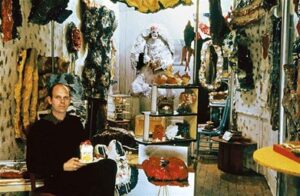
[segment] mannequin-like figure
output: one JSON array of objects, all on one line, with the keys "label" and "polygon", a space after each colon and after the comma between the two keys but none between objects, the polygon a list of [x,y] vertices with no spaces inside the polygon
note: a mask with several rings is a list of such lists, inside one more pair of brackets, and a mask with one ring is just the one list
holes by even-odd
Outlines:
[{"label": "mannequin-like figure", "polygon": [[174,52],[172,43],[169,40],[168,33],[159,25],[152,25],[143,31],[137,38],[131,50],[131,63],[132,67],[136,70],[137,74],[136,78],[132,84],[132,92],[135,94],[140,94],[149,95],[151,89],[150,86],[153,82],[154,78],[163,71],[167,70],[168,67],[172,66],[173,62],[173,54]]},{"label": "mannequin-like figure", "polygon": [[184,39],[185,45],[182,49],[181,63],[182,65],[184,60],[186,62],[185,67],[185,71],[186,71],[190,70],[189,65],[191,56],[194,54],[194,49],[192,49],[191,44],[195,38],[195,34],[194,29],[191,25],[191,23],[189,20],[184,30]]},{"label": "mannequin-like figure", "polygon": [[173,61],[173,53],[169,47],[169,45],[163,40],[158,31],[158,27],[156,26],[151,26],[150,31],[149,37],[146,40],[146,42],[144,54],[144,63],[149,65],[153,70],[157,70],[161,69],[165,70],[166,69],[168,65],[172,65]]}]

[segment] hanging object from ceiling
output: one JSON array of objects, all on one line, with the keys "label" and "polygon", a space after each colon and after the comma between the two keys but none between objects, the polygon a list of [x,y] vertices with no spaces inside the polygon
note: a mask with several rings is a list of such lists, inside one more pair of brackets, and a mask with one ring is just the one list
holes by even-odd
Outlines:
[{"label": "hanging object from ceiling", "polygon": [[113,2],[120,2],[124,3],[128,6],[130,7],[134,7],[137,11],[144,13],[154,13],[164,9],[171,8],[173,8],[181,4],[184,5],[190,5],[192,4],[192,0],[110,0]]},{"label": "hanging object from ceiling", "polygon": [[19,35],[16,28],[22,25],[22,16],[20,7],[19,0],[0,0],[0,8],[1,12],[0,16],[1,22],[1,26],[0,30],[3,34],[3,41],[6,42],[19,37]]},{"label": "hanging object from ceiling", "polygon": [[223,43],[223,41],[227,34],[229,34],[230,30],[228,26],[228,24],[223,16],[220,0],[209,0],[209,8],[210,12],[209,16],[210,24],[210,32],[213,44],[221,46]]},{"label": "hanging object from ceiling", "polygon": [[237,4],[236,8],[232,11],[232,19],[230,23],[233,28],[235,28],[249,25],[258,21],[274,6],[278,4],[276,0],[254,0],[250,3],[249,0],[240,0]]},{"label": "hanging object from ceiling", "polygon": [[57,22],[60,23],[64,22],[72,13],[72,11],[70,10],[66,10],[69,0],[50,0],[52,1],[46,0],[32,0],[32,6],[28,20],[29,20],[29,22],[37,24],[44,25],[48,23],[52,20]]}]

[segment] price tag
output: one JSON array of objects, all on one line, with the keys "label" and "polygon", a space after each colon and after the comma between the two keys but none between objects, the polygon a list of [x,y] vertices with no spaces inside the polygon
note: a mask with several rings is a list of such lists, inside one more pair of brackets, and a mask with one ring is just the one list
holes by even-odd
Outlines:
[{"label": "price tag", "polygon": [[233,135],[234,134],[228,131],[226,131],[223,135],[222,139],[226,141],[229,141]]}]

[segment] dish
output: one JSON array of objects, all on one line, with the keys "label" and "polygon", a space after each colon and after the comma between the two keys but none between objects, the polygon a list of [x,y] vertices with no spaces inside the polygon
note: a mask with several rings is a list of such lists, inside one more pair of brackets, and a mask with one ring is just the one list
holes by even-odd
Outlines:
[{"label": "dish", "polygon": [[95,163],[103,159],[102,157],[98,158],[94,157],[93,161],[91,162],[85,162],[81,160],[78,161],[81,163],[88,164]]}]

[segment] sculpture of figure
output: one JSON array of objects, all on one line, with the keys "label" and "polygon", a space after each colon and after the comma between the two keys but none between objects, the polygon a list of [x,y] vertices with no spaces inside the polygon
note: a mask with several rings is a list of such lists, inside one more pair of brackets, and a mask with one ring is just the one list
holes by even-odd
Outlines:
[{"label": "sculpture of figure", "polygon": [[161,25],[152,25],[141,33],[137,38],[131,50],[131,63],[132,67],[136,70],[138,75],[136,79],[132,84],[132,89],[134,94],[142,93],[146,95],[150,92],[149,84],[152,84],[155,76],[161,71],[166,70],[169,66],[173,64],[173,57],[174,51],[172,43],[169,41],[169,37],[164,29]]},{"label": "sculpture of figure", "polygon": [[194,51],[191,46],[191,44],[194,40],[195,38],[195,34],[194,29],[191,25],[191,23],[189,20],[184,30],[184,39],[185,45],[182,49],[182,53],[181,62],[182,65],[184,60],[186,63],[185,67],[185,71],[186,71],[190,70],[189,65],[191,56],[193,55]]},{"label": "sculpture of figure", "polygon": [[146,38],[146,42],[144,54],[144,62],[145,64],[149,64],[152,69],[155,70],[161,69],[165,70],[166,69],[168,65],[172,65],[173,61],[173,52],[170,48],[169,46],[163,39],[160,35],[157,26],[154,25],[150,27],[150,33],[148,38]]}]

